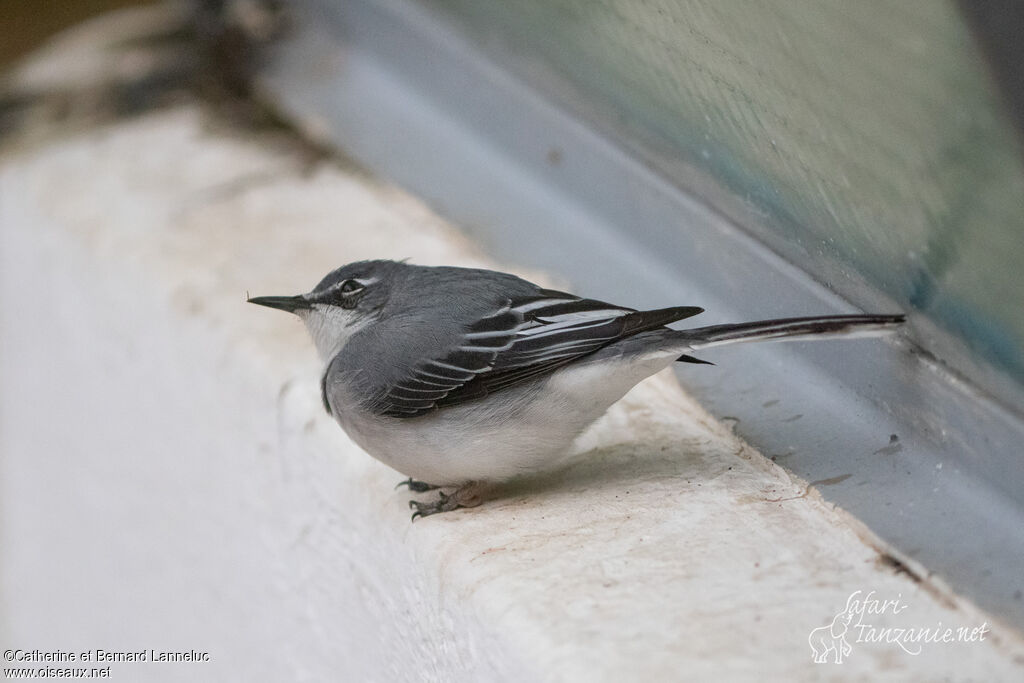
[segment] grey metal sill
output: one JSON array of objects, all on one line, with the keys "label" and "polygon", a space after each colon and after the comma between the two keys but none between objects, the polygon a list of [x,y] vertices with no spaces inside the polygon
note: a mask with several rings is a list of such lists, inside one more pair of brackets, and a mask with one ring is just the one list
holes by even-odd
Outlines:
[{"label": "grey metal sill", "polygon": [[[851,305],[697,199],[704,187],[697,172],[685,189],[670,182],[637,156],[583,122],[584,105],[564,93],[557,105],[544,93],[561,92],[548,73],[513,75],[440,18],[407,0],[307,0],[293,4],[288,36],[276,46],[257,82],[282,110],[374,171],[407,187],[467,229],[499,258],[564,274],[581,293],[639,307],[696,304],[706,307],[701,323],[856,310]],[[822,494],[864,521],[877,535],[995,615],[1024,629],[1024,495],[1018,482],[1024,481],[1024,428],[1019,417],[948,373],[904,337],[884,342],[873,340],[743,347],[706,354],[716,367],[680,367],[681,381],[717,416],[734,420],[739,434],[797,475],[818,484]],[[927,320],[914,320],[909,334],[932,334]],[[875,308],[890,309],[879,296]]]}]

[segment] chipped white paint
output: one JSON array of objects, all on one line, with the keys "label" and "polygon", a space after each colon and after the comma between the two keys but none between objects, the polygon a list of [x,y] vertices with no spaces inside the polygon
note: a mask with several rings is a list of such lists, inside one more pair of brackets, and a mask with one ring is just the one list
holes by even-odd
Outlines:
[{"label": "chipped white paint", "polygon": [[[681,392],[669,374],[640,385],[578,442],[576,463],[552,474],[507,486],[491,504],[409,524],[408,495],[391,489],[401,477],[359,451],[319,407],[317,357],[298,319],[243,303],[246,293],[304,292],[336,264],[361,258],[411,256],[416,262],[490,266],[471,245],[412,197],[346,169],[323,164],[310,171],[278,140],[216,134],[196,108],[184,107],[0,156],[0,343],[0,431],[1,645],[26,649],[197,649],[211,652],[210,664],[113,665],[114,680],[702,680],[933,679],[1020,680],[1024,654],[1019,637],[937,586],[920,584],[886,566],[861,527],[741,441]],[[982,643],[934,644],[915,657],[893,645],[853,642],[843,664],[814,664],[811,631],[831,624],[857,590],[904,601],[905,612],[877,616],[876,623],[897,627],[992,626]]]}]

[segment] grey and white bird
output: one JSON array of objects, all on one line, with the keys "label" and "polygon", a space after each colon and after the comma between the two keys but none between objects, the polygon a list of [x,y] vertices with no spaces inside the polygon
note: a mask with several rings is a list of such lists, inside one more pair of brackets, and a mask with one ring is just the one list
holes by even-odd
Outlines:
[{"label": "grey and white bird", "polygon": [[454,487],[431,502],[410,501],[414,517],[480,504],[484,486],[553,466],[563,457],[573,440],[638,382],[677,361],[703,363],[690,353],[718,345],[761,340],[809,338],[887,331],[905,320],[903,315],[838,315],[781,319],[673,331],[666,325],[701,313],[703,309],[689,306],[640,311],[541,287],[511,274],[479,269],[416,266],[384,259],[347,264],[331,272],[307,295],[254,297],[249,302],[295,313],[303,320],[325,365],[321,383],[323,405],[356,443],[371,455],[410,478],[405,483],[415,492]]}]

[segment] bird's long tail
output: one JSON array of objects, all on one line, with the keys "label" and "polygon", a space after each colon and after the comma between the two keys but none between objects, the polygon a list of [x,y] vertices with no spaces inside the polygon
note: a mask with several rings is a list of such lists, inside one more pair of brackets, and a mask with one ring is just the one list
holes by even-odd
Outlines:
[{"label": "bird's long tail", "polygon": [[682,335],[691,340],[690,348],[696,350],[733,343],[770,340],[783,341],[838,336],[850,337],[871,336],[891,331],[906,320],[903,314],[885,315],[859,314],[855,315],[837,315],[767,320],[753,322],[710,326],[682,331]]}]

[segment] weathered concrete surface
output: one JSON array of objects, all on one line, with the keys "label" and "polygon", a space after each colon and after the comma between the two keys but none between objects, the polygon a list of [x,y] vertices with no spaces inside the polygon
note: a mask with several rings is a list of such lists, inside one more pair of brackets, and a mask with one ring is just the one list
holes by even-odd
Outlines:
[{"label": "weathered concrete surface", "polygon": [[[245,295],[305,291],[334,265],[365,257],[412,257],[417,263],[490,264],[467,241],[413,198],[349,167],[310,162],[282,139],[229,130],[195,106],[188,105],[21,148],[0,156],[0,543],[1,645],[24,650],[207,650],[210,663],[112,663],[114,680],[525,680],[882,679],[1019,680],[1024,672],[1024,650],[1019,636],[929,581],[916,580],[880,555],[860,526],[734,436],[679,390],[671,376],[657,376],[636,389],[579,442],[580,458],[567,469],[506,487],[490,505],[409,523],[408,496],[391,488],[402,477],[360,452],[319,408],[317,359],[298,321],[244,303]],[[842,664],[814,664],[808,639],[814,629],[831,624],[855,591],[901,604],[855,617],[844,634],[851,652]],[[892,643],[857,642],[857,622],[898,628],[989,627],[982,642],[924,644],[916,657]]]}]

